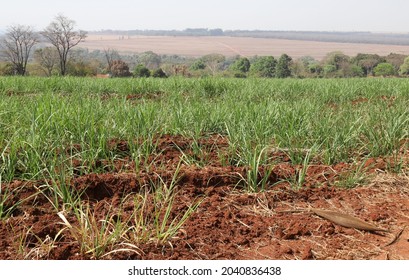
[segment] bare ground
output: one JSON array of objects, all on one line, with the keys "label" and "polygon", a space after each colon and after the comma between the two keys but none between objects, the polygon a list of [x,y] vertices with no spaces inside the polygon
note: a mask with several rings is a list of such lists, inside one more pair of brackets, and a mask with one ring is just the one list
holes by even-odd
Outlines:
[{"label": "bare ground", "polygon": [[175,37],[169,36],[132,36],[124,38],[114,35],[91,35],[80,45],[91,50],[112,48],[124,53],[140,53],[148,51],[152,51],[159,54],[174,54],[191,57],[198,57],[212,53],[216,53],[228,56],[234,56],[238,55],[243,56],[266,55],[280,56],[283,52],[294,58],[298,58],[304,56],[311,56],[319,60],[323,58],[327,54],[334,51],[342,51],[347,55],[354,56],[360,53],[372,53],[382,55],[387,55],[391,53],[395,53],[409,55],[409,46],[370,44],[336,43],[277,39],[239,37],[193,37],[191,36],[187,37],[179,36]]},{"label": "bare ground", "polygon": [[[273,152],[270,157],[281,160],[275,166],[269,178],[269,186],[265,192],[252,193],[246,192],[240,179],[246,175],[246,168],[222,165],[219,157],[228,147],[227,138],[217,135],[199,141],[208,165],[181,164],[175,199],[171,214],[174,218],[195,201],[202,200],[201,204],[174,237],[164,243],[149,241],[134,245],[138,248],[134,252],[122,251],[106,255],[104,259],[314,259],[409,259],[409,229],[404,229],[409,223],[409,178],[403,175],[394,175],[386,172],[386,159],[373,159],[366,164],[369,181],[362,185],[351,189],[335,187],[341,176],[352,169],[351,164],[343,163],[332,166],[317,164],[308,167],[306,181],[301,189],[295,189],[291,182],[300,166],[293,166],[283,152]],[[0,222],[0,259],[93,259],[91,255],[80,251],[80,245],[68,230],[61,231],[64,225],[49,201],[43,195],[29,196],[36,193],[41,182],[26,182],[17,180],[1,187],[12,190],[23,187],[17,196],[10,197],[10,203],[26,198],[13,212],[11,217]],[[146,160],[151,163],[151,169],[135,172],[135,163],[127,158],[128,142],[113,139],[109,144],[113,151],[122,152],[124,157],[115,163],[115,167],[101,174],[78,175],[68,181],[71,188],[84,192],[83,199],[89,202],[90,208],[97,218],[103,218],[109,212],[119,207],[124,196],[132,197],[148,186],[148,182],[161,178],[168,182],[174,174],[182,153],[193,156],[190,139],[180,136],[163,135],[159,138],[157,149],[161,154]],[[338,211],[366,221],[391,232],[369,232],[341,226],[306,211],[292,212],[287,210],[305,209],[309,207]],[[122,205],[122,215],[133,212],[132,205]],[[74,220],[66,216],[74,224]]]}]

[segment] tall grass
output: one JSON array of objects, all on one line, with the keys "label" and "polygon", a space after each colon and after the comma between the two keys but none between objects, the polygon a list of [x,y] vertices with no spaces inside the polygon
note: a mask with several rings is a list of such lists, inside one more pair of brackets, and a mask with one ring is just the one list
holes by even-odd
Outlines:
[{"label": "tall grass", "polygon": [[[89,206],[85,201],[77,200],[72,210],[73,214],[75,218],[73,222],[68,221],[67,216],[67,211],[63,210],[57,213],[61,220],[65,230],[69,232],[74,241],[78,243],[82,255],[95,259],[99,259],[118,252],[139,253],[138,245],[151,242],[162,245],[166,243],[171,243],[172,239],[177,235],[186,221],[194,212],[202,201],[199,200],[194,202],[176,215],[172,215],[172,210],[175,205],[175,199],[177,184],[179,177],[180,166],[179,164],[169,184],[159,176],[157,181],[151,181],[150,186],[146,186],[138,193],[133,193],[129,194],[121,200],[121,205],[115,208],[110,204],[106,202],[108,210],[102,218],[98,218],[98,213]],[[133,212],[127,215],[124,212],[125,205],[132,205]]]},{"label": "tall grass", "polygon": [[[319,157],[324,163],[331,164],[343,161],[351,161],[354,157],[371,155],[376,156],[391,155],[408,136],[409,118],[408,108],[409,96],[409,82],[405,79],[347,79],[313,80],[221,79],[128,79],[56,78],[1,77],[0,82],[0,138],[1,164],[8,167],[0,170],[3,179],[42,177],[45,165],[50,169],[63,161],[69,169],[69,156],[65,151],[74,145],[81,147],[76,156],[88,167],[85,172],[94,171],[92,165],[100,159],[121,157],[110,150],[107,144],[110,139],[153,139],[154,135],[167,133],[184,135],[195,138],[215,133],[228,135],[232,151],[231,162],[240,165],[244,164],[235,155],[252,154],[255,147],[274,146],[288,150],[293,163],[302,164],[305,156],[297,151],[315,146],[321,149],[310,157]],[[149,140],[144,150],[139,146],[131,146],[133,159],[146,157],[149,151]],[[138,94],[138,98],[127,100],[129,94]]]}]

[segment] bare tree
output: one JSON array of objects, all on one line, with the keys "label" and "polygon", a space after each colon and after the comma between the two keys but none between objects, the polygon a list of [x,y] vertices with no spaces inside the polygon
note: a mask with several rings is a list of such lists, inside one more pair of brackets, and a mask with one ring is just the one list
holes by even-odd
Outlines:
[{"label": "bare tree", "polygon": [[54,48],[50,47],[46,47],[44,48],[36,49],[34,52],[34,60],[40,65],[47,76],[51,76],[53,70],[55,66],[58,62],[59,61],[59,57],[58,53]]},{"label": "bare tree", "polygon": [[117,50],[109,48],[108,49],[104,49],[105,58],[106,58],[108,66],[107,69],[108,73],[111,73],[112,71],[113,64],[115,60],[120,60],[120,56]]},{"label": "bare tree", "polygon": [[202,61],[204,62],[206,66],[212,73],[212,75],[215,75],[217,71],[221,68],[222,63],[225,61],[225,57],[223,55],[219,54],[210,54],[202,57]]},{"label": "bare tree", "polygon": [[155,69],[159,68],[161,63],[161,56],[151,51],[147,51],[140,55],[139,59],[141,63],[145,65],[145,67],[149,68],[150,69]]},{"label": "bare tree", "polygon": [[126,77],[131,76],[131,74],[129,70],[129,67],[124,61],[120,60],[113,60],[112,63],[111,70],[110,74],[114,77]]},{"label": "bare tree", "polygon": [[1,43],[2,45],[3,51],[2,51],[6,59],[13,65],[14,69],[14,73],[18,75],[25,75],[26,71],[27,63],[32,49],[35,44],[38,43],[38,37],[36,32],[34,32],[33,28],[29,26],[19,25],[13,25],[8,28],[4,38]]},{"label": "bare tree", "polygon": [[65,76],[66,72],[66,68],[70,50],[81,42],[86,38],[87,34],[85,31],[74,31],[75,22],[61,14],[57,16],[41,34],[56,48],[59,55],[60,65],[60,74]]}]

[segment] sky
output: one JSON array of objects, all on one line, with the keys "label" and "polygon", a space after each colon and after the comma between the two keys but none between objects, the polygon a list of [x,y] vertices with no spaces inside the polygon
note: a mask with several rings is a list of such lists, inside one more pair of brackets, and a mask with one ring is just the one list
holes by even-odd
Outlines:
[{"label": "sky", "polygon": [[18,24],[33,26],[37,31],[44,28],[60,13],[76,21],[78,30],[97,31],[106,29],[119,30],[149,29],[154,30],[182,30],[188,28],[221,28],[225,30],[273,30],[296,31],[361,31],[384,32],[409,32],[408,0],[247,0],[202,0],[198,1],[188,0],[83,0],[1,0],[0,30],[4,30],[8,26]]}]

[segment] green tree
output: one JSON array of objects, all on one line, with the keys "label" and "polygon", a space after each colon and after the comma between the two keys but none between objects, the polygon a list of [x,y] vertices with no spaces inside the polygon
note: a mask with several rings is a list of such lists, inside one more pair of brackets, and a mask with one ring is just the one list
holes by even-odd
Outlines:
[{"label": "green tree", "polygon": [[245,58],[240,58],[235,61],[230,67],[231,70],[242,73],[246,73],[249,71],[250,67],[250,63],[249,59],[244,57]]},{"label": "green tree", "polygon": [[405,58],[404,63],[400,66],[399,73],[401,75],[409,75],[409,56]]},{"label": "green tree", "polygon": [[155,70],[154,70],[152,74],[152,77],[159,78],[167,78],[167,76],[165,72],[160,68],[159,68]]},{"label": "green tree", "polygon": [[294,63],[293,61],[292,71],[293,75],[297,77],[303,78],[304,77],[315,77],[319,76],[320,72],[318,68],[316,66],[320,65],[319,64],[317,60],[310,56],[303,56],[295,61]]},{"label": "green tree", "polygon": [[308,69],[309,73],[313,74],[313,76],[320,77],[321,77],[321,75],[323,71],[323,67],[318,63],[311,63],[313,64],[309,64]]},{"label": "green tree", "polygon": [[351,68],[352,77],[364,77],[365,75],[363,68],[357,65],[352,65]]},{"label": "green tree", "polygon": [[138,64],[135,68],[133,72],[134,77],[150,77],[151,74],[149,69],[142,64]]},{"label": "green tree", "polygon": [[328,65],[332,65],[334,66],[336,70],[340,70],[344,65],[349,63],[350,58],[346,55],[339,51],[334,51],[336,52],[331,52],[327,54],[323,61],[324,61],[324,64]]},{"label": "green tree", "polygon": [[92,66],[91,62],[70,60],[67,64],[66,69],[66,74],[68,75],[81,77],[90,76],[95,76],[97,73],[97,68]]},{"label": "green tree", "polygon": [[380,63],[385,62],[385,59],[376,54],[365,54],[359,53],[357,56],[352,58],[351,61],[352,63],[361,67],[364,71],[364,75],[372,75],[373,73],[373,69]]},{"label": "green tree", "polygon": [[275,77],[276,67],[277,62],[275,58],[272,56],[260,56],[262,57],[257,57],[251,65],[250,68],[250,73],[255,76],[260,77],[270,78]]},{"label": "green tree", "polygon": [[304,56],[300,58],[299,57],[299,61],[301,61],[304,65],[305,68],[309,68],[310,65],[316,64],[319,62],[312,57],[310,56]]},{"label": "green tree", "polygon": [[337,72],[336,66],[335,66],[331,64],[327,64],[322,67],[322,68],[324,75],[324,77],[328,78],[331,77],[335,77],[336,75],[336,70]]},{"label": "green tree", "polygon": [[202,59],[200,59],[196,60],[190,67],[190,70],[196,71],[200,70],[204,70],[206,68],[206,64],[204,63]]},{"label": "green tree", "polygon": [[291,72],[290,65],[291,67],[292,58],[290,57],[286,54],[282,54],[279,59],[276,66],[276,77],[279,78],[284,78],[289,77],[291,76]]},{"label": "green tree", "polygon": [[396,74],[395,69],[393,65],[389,63],[380,63],[374,68],[374,72],[375,76],[392,76]]}]

